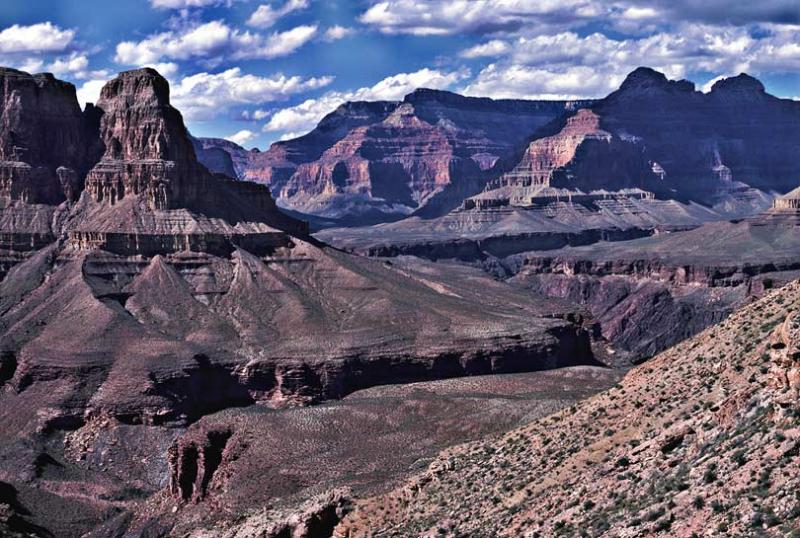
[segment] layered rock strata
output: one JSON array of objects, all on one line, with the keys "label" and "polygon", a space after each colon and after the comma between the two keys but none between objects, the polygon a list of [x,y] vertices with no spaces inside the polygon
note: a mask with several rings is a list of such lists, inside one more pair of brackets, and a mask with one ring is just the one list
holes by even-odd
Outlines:
[{"label": "layered rock strata", "polygon": [[[30,198],[15,198],[0,208],[4,245],[0,261],[0,479],[18,490],[29,519],[53,535],[81,536],[92,529],[110,535],[130,527],[157,536],[169,533],[168,521],[135,521],[131,508],[156,491],[163,502],[184,506],[212,502],[229,464],[247,442],[234,429],[214,428],[184,435],[184,428],[210,414],[233,408],[300,406],[342,396],[378,384],[447,378],[464,375],[534,371],[566,365],[595,363],[588,326],[572,305],[535,296],[461,268],[403,267],[342,253],[308,236],[306,224],[279,212],[267,187],[214,174],[199,162],[179,112],[170,105],[167,81],[150,68],[122,73],[103,88],[99,102],[86,113],[96,129],[85,145],[87,154],[100,148],[82,176],[79,168],[57,169],[53,180],[76,191],[69,197],[35,205]],[[314,527],[317,515],[309,514],[309,521],[292,524],[291,529]],[[331,527],[329,520],[327,507],[319,516]]]},{"label": "layered rock strata", "polygon": [[[510,170],[488,184],[484,193],[475,201],[467,200],[465,208],[508,204],[527,208],[543,201],[537,191],[544,187],[564,188],[573,191],[616,191],[627,188],[643,189],[661,197],[713,205],[726,197],[742,201],[756,194],[752,191],[786,192],[795,186],[798,169],[787,158],[800,144],[800,130],[797,126],[800,110],[796,103],[768,95],[760,82],[744,74],[717,82],[707,94],[699,93],[689,81],[670,81],[662,74],[647,68],[639,68],[630,74],[617,91],[559,123],[550,126],[554,135],[535,138]],[[764,143],[775,136],[775,144]]]},{"label": "layered rock strata", "polygon": [[[469,98],[446,92],[421,89],[410,94],[401,102],[347,103],[323,119],[315,130],[300,138],[275,144],[265,153],[230,150],[232,155],[249,163],[240,177],[267,183],[284,206],[307,213],[357,222],[372,219],[384,220],[423,209],[430,214],[441,214],[458,205],[464,197],[480,191],[491,169],[498,160],[509,156],[531,132],[565,113],[590,102],[541,102]],[[203,145],[224,146],[205,139]]]}]

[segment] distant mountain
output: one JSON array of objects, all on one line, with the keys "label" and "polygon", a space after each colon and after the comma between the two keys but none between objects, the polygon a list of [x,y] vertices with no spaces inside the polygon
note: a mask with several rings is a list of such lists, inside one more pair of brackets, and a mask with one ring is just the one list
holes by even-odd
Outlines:
[{"label": "distant mountain", "polygon": [[[405,215],[440,216],[457,207],[469,208],[542,206],[575,194],[578,202],[591,204],[623,189],[638,189],[640,193],[620,192],[622,198],[650,197],[712,207],[717,218],[747,215],[768,208],[772,193],[784,193],[798,185],[800,162],[794,156],[800,147],[800,103],[768,95],[759,81],[745,74],[718,81],[707,94],[697,91],[691,81],[672,81],[650,68],[639,68],[629,75],[618,90],[598,101],[496,101],[431,90],[417,90],[398,103],[346,103],[327,116],[311,133],[297,139],[276,143],[265,153],[228,150],[245,164],[239,177],[268,184],[281,206],[351,224],[396,220]],[[654,208],[653,222],[671,223],[669,216]],[[223,145],[205,140],[206,147]]]},{"label": "distant mountain", "polygon": [[240,178],[268,184],[282,206],[313,215],[350,220],[385,220],[422,211],[431,214],[442,214],[459,205],[464,197],[481,191],[497,160],[507,157],[538,128],[580,107],[590,105],[591,101],[551,101],[496,100],[467,97],[444,91],[421,89],[407,95],[402,102],[356,102],[344,104],[325,117],[314,130],[300,138],[276,143],[266,152],[243,152],[209,139],[200,139],[205,148],[216,146],[230,151],[235,160],[247,160]]},{"label": "distant mountain", "polygon": [[554,196],[553,188],[585,193],[635,188],[651,192],[659,198],[712,205],[730,194],[752,188],[768,192],[784,193],[797,186],[800,175],[800,164],[794,157],[800,147],[800,103],[768,95],[759,81],[745,74],[718,81],[707,95],[697,91],[689,81],[670,81],[662,74],[647,68],[639,68],[628,76],[619,89],[600,101],[551,127],[551,132],[533,139],[520,158],[509,170],[491,182],[473,205],[534,205]]}]

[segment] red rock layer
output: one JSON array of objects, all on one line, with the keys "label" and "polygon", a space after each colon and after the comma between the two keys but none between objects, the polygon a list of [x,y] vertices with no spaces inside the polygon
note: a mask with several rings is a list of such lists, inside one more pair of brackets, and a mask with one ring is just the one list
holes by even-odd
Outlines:
[{"label": "red rock layer", "polygon": [[[422,208],[440,214],[458,205],[463,198],[480,190],[496,162],[507,156],[536,129],[577,106],[590,103],[514,101],[462,97],[448,92],[421,89],[410,94],[400,103],[347,103],[323,119],[315,130],[300,138],[275,144],[266,152],[246,152],[247,167],[240,177],[268,184],[284,205],[308,213],[334,217],[348,217],[376,210],[386,214],[407,213]],[[241,155],[244,150],[231,153]]]}]

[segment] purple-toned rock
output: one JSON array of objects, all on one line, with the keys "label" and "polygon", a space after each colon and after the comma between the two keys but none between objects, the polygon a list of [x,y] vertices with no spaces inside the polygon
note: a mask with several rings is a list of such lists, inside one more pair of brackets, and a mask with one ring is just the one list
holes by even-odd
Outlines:
[{"label": "purple-toned rock", "polygon": [[592,102],[544,102],[463,97],[449,92],[421,89],[406,96],[402,102],[362,102],[346,103],[324,118],[313,131],[297,139],[276,143],[266,152],[246,152],[247,165],[240,177],[268,184],[284,206],[310,214],[353,221],[382,220],[418,211],[427,215],[444,213],[460,204],[464,197],[479,192],[491,174],[490,170],[498,160],[509,157],[533,131],[567,112]]},{"label": "purple-toned rock", "polygon": [[[72,84],[58,80],[48,73],[34,75],[8,68],[0,68],[0,199],[21,201],[29,203],[57,204],[65,200],[73,200],[80,186],[78,180],[89,165],[87,158],[91,144],[89,140],[83,115],[78,105],[75,88]],[[63,174],[58,172],[63,167],[71,178],[65,186],[61,180]]]}]

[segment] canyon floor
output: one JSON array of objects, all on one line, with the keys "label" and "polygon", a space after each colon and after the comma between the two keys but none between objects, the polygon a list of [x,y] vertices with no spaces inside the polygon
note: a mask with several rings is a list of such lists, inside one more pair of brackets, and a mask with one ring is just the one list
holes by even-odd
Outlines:
[{"label": "canyon floor", "polygon": [[[347,498],[384,492],[425,467],[441,449],[469,440],[502,433],[563,408],[613,385],[621,373],[610,368],[582,366],[539,372],[485,376],[375,387],[355,392],[341,400],[303,408],[270,409],[259,406],[227,410],[207,416],[186,429],[123,424],[109,418],[90,427],[48,437],[36,466],[36,480],[29,484],[3,484],[0,506],[5,510],[7,531],[34,531],[51,536],[92,536],[123,536],[128,528],[133,535],[220,536],[244,520],[253,532],[265,532],[308,501],[345,487]],[[214,432],[225,433],[216,467],[207,462],[201,472],[206,486],[191,499],[182,499],[180,476],[176,480],[179,496],[170,494],[169,445],[180,438],[207,442]]]}]

